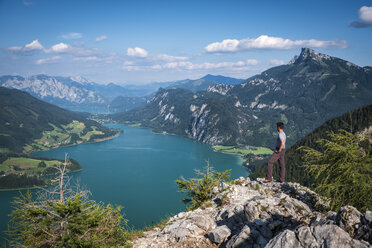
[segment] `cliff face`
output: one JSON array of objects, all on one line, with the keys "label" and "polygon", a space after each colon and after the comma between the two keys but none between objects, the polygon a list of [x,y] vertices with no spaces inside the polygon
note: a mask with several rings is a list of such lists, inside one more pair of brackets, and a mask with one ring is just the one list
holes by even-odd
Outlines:
[{"label": "cliff face", "polygon": [[134,247],[339,247],[372,247],[372,212],[368,211],[363,214],[351,206],[346,206],[340,209],[338,213],[332,212],[320,213],[327,208],[327,202],[323,200],[315,193],[306,188],[295,183],[281,183],[263,184],[261,179],[252,182],[249,178],[240,178],[235,185],[223,184],[215,188],[213,197],[212,206],[205,209],[198,209],[188,212],[183,212],[171,218],[163,229],[157,228],[145,233],[145,236],[134,241]]}]

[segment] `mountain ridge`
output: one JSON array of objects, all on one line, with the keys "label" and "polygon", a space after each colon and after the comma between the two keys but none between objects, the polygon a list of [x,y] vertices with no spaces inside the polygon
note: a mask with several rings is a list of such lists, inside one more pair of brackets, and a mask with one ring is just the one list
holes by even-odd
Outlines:
[{"label": "mountain ridge", "polygon": [[142,85],[120,85],[113,83],[103,84],[99,84],[80,76],[67,77],[57,76],[51,76],[44,74],[40,74],[27,77],[5,75],[0,77],[0,86],[22,90],[27,92],[40,99],[70,110],[87,111],[83,109],[93,109],[90,111],[96,111],[95,109],[118,111],[124,111],[129,110],[144,104],[158,89],[162,87],[183,88],[197,90],[204,90],[209,86],[222,82],[231,83],[237,83],[241,81],[240,79],[231,78],[222,76],[214,76],[209,74],[200,79],[192,80],[188,79],[171,82],[158,82]]},{"label": "mountain ridge", "polygon": [[[346,61],[316,52],[310,49],[304,48],[298,58],[291,63],[271,68],[236,85],[217,85],[211,86],[205,91],[196,92],[188,91],[175,91],[171,89],[162,89],[143,107],[113,116],[113,120],[140,122],[145,126],[161,132],[167,132],[190,137],[199,141],[213,145],[224,144],[242,144],[271,147],[276,134],[275,123],[280,120],[286,124],[288,136],[288,145],[292,145],[298,139],[303,137],[325,121],[355,108],[372,103],[372,71],[367,67],[360,67]],[[211,102],[220,102],[221,109],[217,109],[210,105]],[[231,116],[231,120],[223,121],[226,115]],[[185,102],[180,103],[178,98]]]}]

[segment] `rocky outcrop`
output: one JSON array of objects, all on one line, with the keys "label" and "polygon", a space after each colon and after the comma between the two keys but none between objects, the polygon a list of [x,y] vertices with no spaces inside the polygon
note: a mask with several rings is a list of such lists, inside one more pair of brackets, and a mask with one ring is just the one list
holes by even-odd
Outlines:
[{"label": "rocky outcrop", "polygon": [[232,185],[225,184],[215,188],[212,199],[212,206],[204,209],[200,208],[189,212],[183,212],[171,218],[164,228],[155,228],[151,231],[145,232],[145,236],[134,241],[134,247],[227,247],[231,248],[240,247],[320,247],[371,247],[372,214],[369,210],[363,214],[351,206],[345,206],[337,212],[324,212],[327,208],[327,201],[308,189],[296,183],[279,183],[263,184],[261,178],[253,181],[248,178],[240,178]]}]

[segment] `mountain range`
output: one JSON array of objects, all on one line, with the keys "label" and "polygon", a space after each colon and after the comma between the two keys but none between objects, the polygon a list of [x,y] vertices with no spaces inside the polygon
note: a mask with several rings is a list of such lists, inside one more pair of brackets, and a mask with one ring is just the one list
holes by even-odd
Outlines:
[{"label": "mountain range", "polygon": [[340,115],[350,110],[372,103],[372,67],[361,67],[347,61],[320,53],[308,48],[303,48],[299,56],[295,56],[288,64],[271,68],[236,85],[221,84],[209,86],[207,90],[195,92],[185,89],[161,89],[142,107],[113,115],[112,119],[123,122],[141,123],[142,126],[148,127],[158,132],[166,132],[190,137],[199,141],[213,145],[221,144],[226,145],[239,145],[243,144],[272,147],[276,133],[276,121],[284,122],[287,135],[287,144],[290,146],[327,120]]},{"label": "mountain range", "polygon": [[170,86],[166,87],[166,89],[174,89],[179,88],[186,89],[190,90],[194,92],[206,90],[209,88],[207,87],[213,86],[217,84],[232,85],[238,84],[245,80],[241,79],[239,79],[218,75],[213,75],[209,74],[199,79],[193,80],[189,79],[177,81],[171,84]]},{"label": "mountain range", "polygon": [[204,90],[211,86],[219,83],[234,84],[241,82],[243,80],[220,76],[207,75],[201,79],[193,80],[188,79],[184,80],[167,82],[157,82],[139,85],[130,84],[122,86],[112,83],[105,85],[96,83],[82,77],[70,77],[50,76],[41,74],[28,77],[14,76],[0,76],[0,86],[17,89],[25,91],[42,100],[70,110],[78,111],[97,112],[115,112],[126,111],[144,105],[149,98],[161,87],[182,88],[193,90]]}]

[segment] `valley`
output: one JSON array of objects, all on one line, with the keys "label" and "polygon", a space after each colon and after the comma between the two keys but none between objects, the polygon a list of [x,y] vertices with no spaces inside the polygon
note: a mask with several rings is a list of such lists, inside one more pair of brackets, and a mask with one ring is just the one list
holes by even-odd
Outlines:
[{"label": "valley", "polygon": [[[305,47],[290,63],[272,68],[246,80],[209,75],[197,80],[182,80],[167,84],[155,84],[164,86],[146,96],[111,96],[112,102],[107,101],[101,106],[118,113],[104,113],[72,112],[43,101],[38,98],[63,106],[70,101],[61,96],[62,102],[33,92],[29,94],[19,90],[0,87],[1,102],[0,143],[0,190],[47,187],[55,184],[54,177],[65,153],[72,157],[67,167],[68,175],[87,186],[97,200],[126,205],[126,215],[133,220],[131,224],[134,228],[141,228],[151,221],[158,221],[171,211],[177,212],[182,211],[182,205],[173,200],[180,198],[173,183],[174,179],[190,176],[193,169],[202,170],[207,160],[217,171],[233,168],[233,178],[250,175],[251,179],[264,176],[266,159],[271,155],[276,135],[275,124],[278,120],[284,122],[287,136],[287,179],[310,187],[315,182],[301,166],[304,162],[297,151],[298,146],[307,145],[317,148],[315,138],[323,137],[324,133],[342,128],[351,132],[360,132],[370,140],[371,113],[372,77],[370,67],[360,67],[343,60],[319,53]],[[73,85],[79,84],[110,94],[108,89],[90,82],[76,79],[57,78],[41,75],[25,79],[29,84],[34,78],[38,82],[64,82]],[[101,98],[90,93],[92,102],[75,101],[73,105],[79,110],[98,107],[96,100]],[[139,207],[157,202],[161,199],[158,209],[146,214]],[[367,165],[363,172],[363,181],[369,182],[370,169]],[[363,141],[363,150],[371,152],[371,143]],[[132,188],[136,188],[109,195],[110,190]],[[109,85],[120,94],[124,92],[115,85]],[[9,201],[7,192],[2,200]],[[279,172],[275,168],[274,176]]]}]

